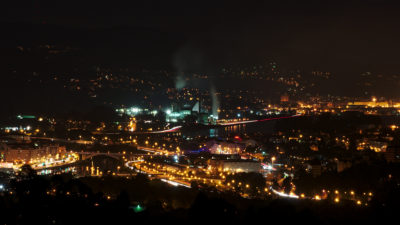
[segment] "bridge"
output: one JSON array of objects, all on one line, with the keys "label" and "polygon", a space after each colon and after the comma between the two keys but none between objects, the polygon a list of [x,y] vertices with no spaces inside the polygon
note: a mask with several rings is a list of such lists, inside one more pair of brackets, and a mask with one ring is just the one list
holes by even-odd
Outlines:
[{"label": "bridge", "polygon": [[148,154],[125,154],[118,152],[99,152],[101,151],[91,152],[82,151],[78,152],[72,152],[79,155],[81,161],[82,160],[83,160],[97,156],[105,156],[113,158],[118,160],[122,160],[124,156],[128,159],[135,157],[142,156],[148,156]]},{"label": "bridge", "polygon": [[123,159],[122,158],[123,154],[119,153],[101,152],[86,152],[80,151],[82,152],[74,152],[79,155],[81,161],[82,160],[83,160],[97,156],[106,156],[119,160]]}]

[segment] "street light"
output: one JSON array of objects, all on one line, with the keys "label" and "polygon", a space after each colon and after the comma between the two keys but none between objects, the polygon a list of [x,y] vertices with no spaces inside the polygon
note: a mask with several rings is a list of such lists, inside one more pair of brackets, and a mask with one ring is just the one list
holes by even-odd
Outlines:
[{"label": "street light", "polygon": [[276,159],[274,155],[271,159],[271,165],[273,166],[274,161],[276,160]]}]

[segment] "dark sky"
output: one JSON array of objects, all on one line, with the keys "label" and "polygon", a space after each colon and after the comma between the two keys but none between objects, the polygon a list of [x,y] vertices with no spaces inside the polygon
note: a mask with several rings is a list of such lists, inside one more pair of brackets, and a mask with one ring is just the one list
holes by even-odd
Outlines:
[{"label": "dark sky", "polygon": [[[315,1],[297,0],[252,1],[248,0],[194,1],[156,1],[152,0],[130,1],[49,0],[43,1],[36,0],[30,1],[9,0],[0,2],[0,23],[2,31],[0,37],[0,93],[3,99],[13,103],[16,112],[28,102],[42,110],[44,104],[49,109],[63,101],[57,101],[54,90],[42,89],[42,83],[36,87],[29,82],[22,87],[21,81],[37,72],[41,76],[56,74],[66,74],[84,77],[94,73],[96,67],[107,68],[131,68],[166,69],[175,72],[220,72],[222,67],[230,66],[238,67],[264,63],[273,58],[280,67],[288,70],[299,69],[306,73],[315,70],[331,72],[336,79],[334,84],[328,83],[338,92],[362,92],[356,85],[360,74],[368,71],[377,74],[400,75],[400,7],[396,1],[372,0],[321,0]],[[79,50],[65,55],[55,56],[41,55],[37,48],[46,44],[61,46],[70,46]],[[81,96],[73,98],[65,92],[65,96],[76,105]],[[37,93],[40,97],[34,98],[38,102],[26,100],[33,93]],[[20,54],[18,46],[31,50]],[[24,105],[13,99],[25,99]],[[14,93],[14,98],[7,98],[9,93]],[[51,99],[39,101],[43,96]],[[383,89],[390,89],[396,92],[396,88],[387,88]]]},{"label": "dark sky", "polygon": [[[19,1],[8,1],[0,6],[1,21],[9,23],[45,24],[76,29],[130,29],[135,30],[148,29],[164,33],[171,33],[170,39],[179,39],[179,43],[171,51],[173,56],[170,60],[173,64],[177,54],[185,53],[182,58],[202,59],[206,63],[200,63],[197,67],[212,67],[216,65],[235,65],[257,63],[272,57],[281,63],[293,68],[316,69],[336,72],[342,74],[353,72],[372,71],[387,73],[398,73],[399,69],[400,51],[400,7],[395,1],[369,0],[355,1],[350,0],[322,1],[289,1],[285,0],[263,1],[157,1],[150,0],[134,1],[77,1],[73,0],[63,1],[37,1],[26,3]],[[150,48],[154,43],[146,43]],[[157,54],[157,49],[151,49],[155,54]]]}]

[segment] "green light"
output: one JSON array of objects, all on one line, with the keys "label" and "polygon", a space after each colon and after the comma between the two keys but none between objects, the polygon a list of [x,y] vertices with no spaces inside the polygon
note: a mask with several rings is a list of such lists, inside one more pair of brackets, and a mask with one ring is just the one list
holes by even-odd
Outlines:
[{"label": "green light", "polygon": [[31,115],[18,115],[17,118],[20,119],[35,119],[35,116]]},{"label": "green light", "polygon": [[135,213],[141,212],[145,209],[139,205],[137,205],[137,206],[133,208],[133,209]]}]

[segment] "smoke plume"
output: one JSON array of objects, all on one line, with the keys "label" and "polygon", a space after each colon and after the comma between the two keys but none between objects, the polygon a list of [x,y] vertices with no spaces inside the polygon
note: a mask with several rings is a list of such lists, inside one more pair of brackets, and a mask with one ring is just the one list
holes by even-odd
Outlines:
[{"label": "smoke plume", "polygon": [[218,117],[219,102],[218,97],[216,93],[216,90],[214,85],[211,85],[210,92],[210,94],[212,102],[212,114],[214,117]]},{"label": "smoke plume", "polygon": [[200,71],[204,68],[203,61],[203,55],[202,50],[191,44],[186,44],[179,49],[174,56],[173,63],[176,72],[175,83],[175,88],[179,90],[187,86],[187,80],[189,76],[186,75],[196,71]]}]

